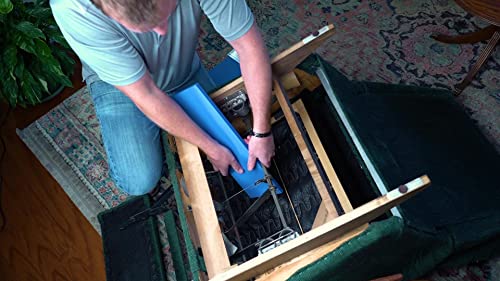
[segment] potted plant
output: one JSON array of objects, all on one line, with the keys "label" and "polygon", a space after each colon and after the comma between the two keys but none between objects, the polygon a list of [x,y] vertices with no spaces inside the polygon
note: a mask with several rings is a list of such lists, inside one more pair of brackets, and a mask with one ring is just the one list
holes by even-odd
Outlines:
[{"label": "potted plant", "polygon": [[47,0],[37,0],[30,2],[19,0],[0,0],[0,76],[1,80],[0,87],[0,100],[5,100],[13,107],[20,105],[24,107],[37,104],[60,91],[66,86],[73,86],[69,78],[73,72],[75,62],[68,53],[70,48],[61,33],[53,17]]}]

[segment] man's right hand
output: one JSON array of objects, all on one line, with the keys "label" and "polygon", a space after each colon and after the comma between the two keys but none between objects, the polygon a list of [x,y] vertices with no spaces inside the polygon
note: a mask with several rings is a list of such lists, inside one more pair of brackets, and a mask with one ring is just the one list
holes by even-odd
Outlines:
[{"label": "man's right hand", "polygon": [[207,154],[208,158],[212,164],[215,171],[219,171],[223,176],[227,176],[228,174],[229,167],[232,167],[236,172],[240,173],[240,174],[244,172],[241,166],[236,159],[229,149],[221,145],[218,145],[217,149],[209,155]]}]

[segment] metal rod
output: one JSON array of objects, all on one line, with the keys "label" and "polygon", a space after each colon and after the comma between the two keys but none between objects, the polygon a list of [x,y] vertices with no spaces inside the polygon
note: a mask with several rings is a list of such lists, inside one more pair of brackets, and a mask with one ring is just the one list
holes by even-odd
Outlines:
[{"label": "metal rod", "polygon": [[273,183],[272,182],[272,178],[270,174],[265,166],[262,166],[265,174],[265,180],[267,181],[269,188],[269,190],[276,206],[278,212],[283,228],[287,228],[288,226],[285,219],[280,205],[277,197],[275,187]]},{"label": "metal rod", "polygon": [[276,170],[281,181],[283,185],[283,189],[284,189],[286,195],[291,207],[292,211],[297,222],[302,235],[304,232],[300,221],[297,214],[293,203],[290,197],[286,186],[280,172],[278,167],[274,159],[272,160],[276,168]]},{"label": "metal rod", "polygon": [[269,189],[255,201],[254,202],[236,222],[233,226],[223,233],[227,233],[233,230],[237,225],[241,225],[244,222],[250,218],[250,216],[254,214],[257,209],[269,198],[270,194],[270,190]]},{"label": "metal rod", "polygon": [[275,204],[278,211],[279,216],[282,223],[283,228],[287,228],[288,226],[285,219],[280,205],[278,200],[274,186],[273,186],[271,187],[270,188],[271,194],[273,198]]},{"label": "metal rod", "polygon": [[260,184],[256,183],[255,184],[248,187],[244,188],[236,193],[232,195],[227,199],[223,202],[221,203],[224,203],[234,198],[243,192],[257,187]]},{"label": "metal rod", "polygon": [[[241,243],[241,239],[238,228],[235,226],[234,229],[234,230],[238,244],[239,249],[243,248],[242,241]],[[227,201],[227,194],[223,179],[222,178],[221,174],[219,172],[218,177],[219,181],[221,184],[224,196]],[[228,204],[229,213],[232,224],[235,225],[235,222],[235,221],[232,209],[230,202],[227,202]],[[246,258],[244,255],[243,257],[246,262]]]}]

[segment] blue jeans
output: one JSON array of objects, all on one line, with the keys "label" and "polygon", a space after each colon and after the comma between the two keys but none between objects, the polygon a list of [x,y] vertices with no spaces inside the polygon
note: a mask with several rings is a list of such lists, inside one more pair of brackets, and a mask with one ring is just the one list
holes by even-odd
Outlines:
[{"label": "blue jeans", "polygon": [[[101,80],[96,80],[89,85],[89,89],[101,127],[101,131],[110,169],[110,174],[119,188],[132,195],[140,195],[148,193],[156,186],[161,176],[164,156],[161,144],[160,128],[141,112],[137,107],[128,97],[113,86]],[[208,92],[216,86],[205,69],[201,66],[193,79],[182,85],[183,89],[197,82]]]}]

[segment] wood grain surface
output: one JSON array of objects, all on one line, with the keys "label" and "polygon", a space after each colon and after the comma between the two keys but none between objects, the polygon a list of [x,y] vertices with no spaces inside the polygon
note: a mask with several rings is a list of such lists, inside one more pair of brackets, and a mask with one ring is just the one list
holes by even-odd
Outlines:
[{"label": "wood grain surface", "polygon": [[308,148],[305,141],[305,137],[300,130],[291,108],[287,105],[287,101],[285,97],[286,93],[280,81],[273,78],[273,88],[286,120],[288,124],[302,155],[316,187],[321,197],[323,206],[326,210],[326,214],[323,222],[318,222],[319,225],[327,222],[338,216],[338,214],[328,192],[327,187],[324,182]]},{"label": "wood grain surface", "polygon": [[198,147],[186,141],[176,137],[176,144],[189,196],[190,203],[197,231],[202,249],[209,278],[223,272],[225,269],[230,267],[230,262],[227,254],[217,216],[202,162]]},{"label": "wood grain surface", "polygon": [[465,10],[476,16],[480,17],[492,24],[500,27],[500,0],[454,0],[459,5]]},{"label": "wood grain surface", "polygon": [[265,273],[292,259],[326,244],[355,229],[362,226],[383,214],[392,208],[402,203],[429,186],[431,182],[427,175],[424,175],[405,184],[406,189],[400,188],[392,190],[385,195],[381,196],[358,207],[352,211],[338,217],[274,249],[251,259],[242,264],[232,268],[212,278],[212,281],[243,281]]},{"label": "wood grain surface", "polygon": [[[1,173],[4,180],[2,188],[2,207],[7,218],[6,228],[0,233],[0,280],[5,281],[69,280],[73,281],[84,280],[91,280],[96,281],[105,280],[105,273],[101,238],[60,187],[16,134],[15,129],[25,127],[48,111],[83,86],[78,70],[77,74],[73,76],[74,88],[68,88],[54,100],[38,106],[27,109],[17,108],[11,112],[5,126],[1,129],[0,133],[6,142],[7,153],[2,163]],[[7,106],[0,102],[0,115],[4,116],[7,111]]]}]

